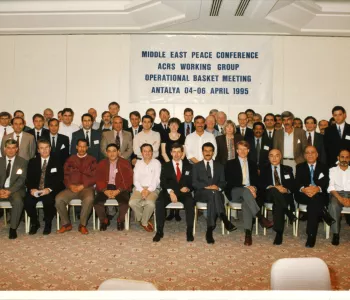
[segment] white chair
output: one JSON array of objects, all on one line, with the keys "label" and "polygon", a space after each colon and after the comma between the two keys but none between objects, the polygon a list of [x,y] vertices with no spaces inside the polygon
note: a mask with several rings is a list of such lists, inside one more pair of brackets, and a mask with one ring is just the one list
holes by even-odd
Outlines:
[{"label": "white chair", "polygon": [[[130,208],[128,208],[128,210],[125,216],[125,230],[129,230],[130,226]],[[119,205],[118,201],[115,199],[107,199],[104,205],[107,206],[111,206],[118,207]],[[96,222],[95,224],[96,216],[95,209],[93,209],[93,228],[95,231],[96,227]],[[97,229],[100,230],[100,222],[98,218],[97,219]]]},{"label": "white chair", "polygon": [[[341,210],[341,214],[350,214],[350,207],[343,207],[342,212]],[[329,226],[326,224],[325,223],[326,229],[326,239],[329,239],[330,235],[330,226]]]},{"label": "white chair", "polygon": [[[179,202],[174,203],[173,202],[169,203],[166,207],[166,209],[184,209],[184,207],[183,203]],[[156,210],[154,210],[154,231],[157,231],[156,218]]]},{"label": "white chair", "polygon": [[329,270],[325,262],[319,258],[311,257],[305,258],[286,258],[277,260],[272,266],[271,271],[271,289],[274,290],[331,290],[331,283]]},{"label": "white chair", "polygon": [[99,286],[98,290],[101,291],[126,290],[133,291],[152,291],[159,290],[151,283],[143,281],[131,280],[113,278],[105,281]]},{"label": "white chair", "polygon": [[[273,209],[273,203],[264,203],[263,210],[264,217],[267,218],[268,211],[272,211]],[[295,236],[295,232],[296,222],[293,222],[293,236]],[[288,217],[285,217],[286,221],[286,225],[288,228],[289,224],[289,220]],[[264,234],[265,236],[267,231],[265,227],[264,229]]]},{"label": "white chair", "polygon": [[[207,210],[207,203],[197,202],[195,206],[195,212],[193,228],[193,235],[195,235],[196,226],[198,219],[198,210]],[[222,234],[222,235],[226,234],[224,233],[225,227],[224,229],[224,224],[221,220]]]},{"label": "white chair", "polygon": [[[237,212],[238,210],[242,210],[242,203],[240,203],[228,202],[227,209],[227,215],[229,220],[231,220],[231,210],[233,210]],[[258,235],[258,227],[259,223],[258,222],[258,218],[256,217],[255,219],[256,235]],[[229,234],[228,230],[227,233],[228,234]]]},{"label": "white chair", "polygon": [[8,209],[12,209],[12,206],[10,202],[8,201],[0,201],[0,209],[3,209],[4,211],[4,225],[7,226],[7,217],[6,210]]},{"label": "white chair", "polygon": [[[25,224],[26,224],[25,228],[25,232],[28,233],[29,233],[30,229],[30,218],[25,210]],[[39,209],[43,209],[43,205],[42,201],[38,201],[40,202],[37,202],[36,207],[37,211]]]},{"label": "white chair", "polygon": [[[297,237],[298,236],[299,222],[299,213],[302,212],[307,212],[307,205],[302,204],[298,204],[296,210],[296,219],[297,217],[295,224],[295,234],[293,234]],[[328,225],[324,222],[324,229],[326,232],[326,239],[327,237],[327,229]],[[329,230],[328,233],[329,235]]]}]

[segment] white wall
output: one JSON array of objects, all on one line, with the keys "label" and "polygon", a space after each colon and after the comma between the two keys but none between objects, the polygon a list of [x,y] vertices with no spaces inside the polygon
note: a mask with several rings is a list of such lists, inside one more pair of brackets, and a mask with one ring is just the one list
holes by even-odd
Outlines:
[{"label": "white wall", "polygon": [[[73,35],[69,36],[0,36],[0,94],[1,104],[0,111],[4,110],[12,113],[18,108],[25,112],[28,125],[31,125],[31,116],[37,112],[41,112],[48,106],[56,112],[65,107],[72,107],[76,114],[75,122],[80,123],[79,116],[91,107],[97,108],[98,114],[107,109],[108,102],[116,101],[121,104],[121,115],[127,118],[130,111],[138,110],[142,115],[148,107],[153,107],[157,110],[163,107],[168,108],[172,114],[181,117],[186,105],[168,105],[158,104],[154,105],[129,103],[129,68],[129,35]],[[335,105],[341,105],[350,110],[349,100],[350,90],[350,38],[312,37],[281,37],[274,37],[273,106],[250,106],[262,114],[269,112],[279,113],[285,110],[292,110],[296,116],[303,118],[310,114],[318,118],[330,118],[331,114],[330,110]],[[210,105],[191,105],[196,114],[206,115],[210,109],[215,108],[226,111],[235,122],[237,113],[249,107],[229,105],[218,106],[214,103]]]}]

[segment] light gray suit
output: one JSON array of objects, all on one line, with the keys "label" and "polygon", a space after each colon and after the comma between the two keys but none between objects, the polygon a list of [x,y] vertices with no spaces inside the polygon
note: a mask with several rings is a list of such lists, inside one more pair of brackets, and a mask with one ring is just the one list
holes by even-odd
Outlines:
[{"label": "light gray suit", "polygon": [[[22,132],[22,137],[20,141],[20,145],[19,148],[18,155],[28,161],[35,156],[36,152],[36,144],[35,139],[33,135],[26,132]],[[1,147],[1,151],[3,158],[5,155],[4,150],[5,146],[5,142],[10,139],[12,139],[17,140],[16,135],[14,132],[7,135],[2,139]]]},{"label": "light gray suit", "polygon": [[[133,144],[132,135],[130,132],[122,130],[122,142],[120,150],[120,153],[123,158],[129,160],[131,155],[133,151]],[[108,144],[116,142],[114,136],[114,130],[110,130],[112,131],[106,131],[102,133],[101,146],[101,152],[104,157],[106,157],[106,148]]]},{"label": "light gray suit", "polygon": [[[25,196],[25,183],[27,171],[27,167],[28,161],[17,155],[15,158],[14,163],[12,160],[12,169],[10,177],[10,183],[9,188],[5,188],[11,192],[9,199],[0,199],[4,201],[10,201],[12,206],[11,215],[11,228],[16,229],[18,227],[23,209],[23,199]],[[6,181],[6,156],[0,158],[0,189],[5,189],[4,185]]]}]

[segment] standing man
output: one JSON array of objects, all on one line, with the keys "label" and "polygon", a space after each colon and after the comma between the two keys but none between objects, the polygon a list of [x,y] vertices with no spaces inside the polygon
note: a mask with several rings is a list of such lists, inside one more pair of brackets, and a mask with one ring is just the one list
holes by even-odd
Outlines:
[{"label": "standing man", "polygon": [[97,130],[99,130],[100,126],[100,122],[97,122],[96,120],[97,116],[97,112],[94,108],[90,108],[87,113],[91,115],[93,120],[92,129]]},{"label": "standing man", "polygon": [[11,139],[5,141],[4,146],[4,155],[0,159],[0,201],[9,201],[12,207],[11,212],[11,221],[9,233],[9,239],[17,239],[17,227],[18,227],[23,209],[23,199],[25,196],[25,183],[28,161],[17,155],[18,151],[18,145],[16,141]]},{"label": "standing man", "polygon": [[251,124],[251,128],[248,128],[248,118],[246,113],[244,112],[240,112],[238,115],[238,119],[239,127],[237,127],[236,132],[236,133],[241,135],[245,141],[246,141],[251,144],[252,143],[254,134],[252,129],[253,123]]},{"label": "standing man", "polygon": [[220,110],[217,114],[217,119],[216,117],[217,123],[215,126],[215,129],[219,131],[220,134],[224,134],[224,126],[227,120],[227,116],[225,112],[221,111]]},{"label": "standing man", "polygon": [[186,137],[190,134],[195,131],[194,123],[192,122],[193,118],[193,110],[190,108],[186,108],[184,111],[184,122],[181,123],[178,130],[179,133]]},{"label": "standing man", "polygon": [[49,139],[51,146],[51,151],[50,155],[54,157],[59,160],[62,166],[63,166],[65,162],[69,156],[69,138],[66,136],[58,133],[59,129],[60,123],[57,119],[53,118],[48,121],[48,126],[50,135]]},{"label": "standing man", "polygon": [[172,160],[162,165],[160,180],[160,185],[162,190],[156,202],[157,232],[153,239],[154,242],[159,242],[164,235],[163,228],[164,228],[165,208],[170,203],[182,202],[184,206],[186,214],[186,223],[187,227],[186,236],[188,242],[192,242],[194,240],[193,233],[194,209],[194,201],[191,193],[193,189],[192,186],[192,167],[186,160],[182,160],[184,150],[182,144],[174,143],[171,150]]},{"label": "standing man", "polygon": [[27,126],[26,127],[26,122],[24,112],[21,110],[16,110],[13,115],[14,119],[15,117],[19,117],[22,118],[24,122],[24,126],[23,131],[26,132],[30,130],[31,128]]},{"label": "standing man", "polygon": [[280,150],[283,158],[283,164],[293,167],[294,174],[296,165],[305,161],[303,153],[307,145],[307,141],[304,129],[297,128],[293,128],[293,122],[294,116],[290,111],[286,111],[282,113],[282,118],[284,130],[279,130],[275,132],[275,136],[273,140],[273,148]]},{"label": "standing man", "polygon": [[67,160],[64,166],[64,182],[66,189],[60,192],[55,198],[56,208],[61,218],[63,224],[57,233],[63,233],[72,230],[72,225],[70,221],[66,207],[72,199],[80,199],[82,204],[81,207],[79,231],[83,234],[88,234],[87,223],[88,218],[92,210],[94,198],[94,191],[95,177],[97,162],[95,158],[87,154],[88,146],[86,140],[82,139],[77,141],[77,155],[71,155]]},{"label": "standing man", "polygon": [[95,158],[97,162],[100,160],[100,149],[101,131],[92,129],[93,119],[93,117],[89,114],[87,113],[82,115],[81,119],[83,128],[77,131],[72,134],[71,151],[72,155],[77,153],[77,147],[76,149],[77,141],[79,140],[84,139],[88,142],[87,143],[88,148],[87,153]]},{"label": "standing man", "polygon": [[137,111],[132,111],[129,115],[129,119],[132,126],[127,129],[126,131],[130,132],[132,134],[132,138],[138,134],[138,133],[142,131],[143,128],[141,124],[140,125],[141,119],[141,117],[139,112]]},{"label": "standing man", "polygon": [[219,136],[222,134],[216,129],[215,128],[216,120],[214,116],[212,115],[208,115],[205,122],[206,127],[205,131],[214,135],[215,139],[218,135]]},{"label": "standing man", "polygon": [[44,128],[47,129],[48,129],[48,121],[53,118],[54,118],[54,113],[52,109],[50,108],[46,108],[48,109],[45,109],[43,113],[44,119]]},{"label": "standing man", "polygon": [[152,127],[152,129],[159,124],[155,123],[156,117],[156,113],[155,109],[151,108],[150,108],[146,110],[146,115],[151,116],[153,121],[151,122],[153,122]]},{"label": "standing man", "polygon": [[167,109],[163,108],[159,111],[159,117],[161,121],[158,125],[157,123],[153,128],[154,131],[159,132],[160,136],[162,137],[170,132],[170,130],[168,126],[168,122],[170,118],[170,113]]},{"label": "standing man", "polygon": [[217,147],[216,140],[213,134],[209,133],[204,130],[205,121],[204,117],[199,115],[195,117],[194,122],[196,131],[187,136],[185,142],[185,146],[186,156],[190,163],[194,164],[203,160],[203,156],[202,145],[206,143],[210,143],[214,146],[213,160],[216,156],[215,148]]},{"label": "standing man", "polygon": [[275,126],[275,118],[274,114],[270,113],[267,113],[264,117],[265,131],[264,135],[266,135],[269,139],[272,145],[273,136],[274,138]]},{"label": "standing man", "polygon": [[280,114],[276,114],[275,117],[275,130],[277,131],[283,129],[282,122],[282,116]]},{"label": "standing man", "polygon": [[31,235],[36,234],[40,226],[36,209],[36,205],[40,200],[43,203],[45,224],[43,234],[47,235],[51,233],[52,220],[56,214],[55,203],[55,196],[64,189],[63,178],[63,167],[56,157],[50,155],[51,149],[50,142],[44,139],[40,139],[37,143],[38,147],[38,155],[30,160],[28,164],[27,179],[26,181],[27,193],[24,203],[24,207],[31,220],[31,227],[29,233]]},{"label": "standing man", "polygon": [[317,121],[314,117],[310,116],[309,116],[305,118],[304,122],[306,130],[306,134],[307,142],[308,146],[314,146],[317,150],[318,156],[318,160],[324,164],[326,164],[327,163],[325,150],[324,143],[324,138],[322,134],[316,132],[317,122]]},{"label": "standing man", "polygon": [[293,122],[293,126],[294,128],[298,128],[303,129],[303,124],[301,119],[299,118],[294,118]]},{"label": "standing man", "polygon": [[263,123],[261,122],[255,122],[253,125],[253,132],[254,134],[253,143],[250,147],[249,156],[250,160],[256,164],[258,170],[258,174],[260,171],[264,166],[268,164],[269,161],[268,156],[269,152],[272,147],[272,142],[265,133],[265,128]]},{"label": "standing man", "polygon": [[[112,102],[108,104],[108,109],[111,115],[112,120],[113,118],[114,117],[119,115],[120,108],[120,105],[116,102]],[[123,125],[123,129],[126,130],[128,127],[128,121],[126,119],[122,118]]]},{"label": "standing man", "polygon": [[324,135],[325,131],[325,130],[328,126],[329,124],[327,120],[320,120],[318,124],[319,129],[320,133],[320,134]]},{"label": "standing man", "polygon": [[6,155],[5,154],[5,142],[10,139],[12,139],[16,141],[18,145],[19,150],[18,151],[18,155],[28,161],[35,156],[36,150],[36,145],[34,137],[30,134],[26,132],[23,131],[24,125],[24,120],[20,117],[14,117],[11,121],[11,122],[14,132],[11,133],[3,137],[2,142],[1,151],[2,149],[2,156]]},{"label": "standing man", "polygon": [[38,140],[41,139],[49,139],[49,130],[45,129],[44,126],[44,116],[40,114],[35,114],[32,119],[33,120],[34,128],[29,130],[28,133],[32,134],[34,136],[36,144],[37,145]]},{"label": "standing man", "polygon": [[100,231],[105,231],[110,223],[106,213],[104,205],[107,199],[117,199],[119,206],[119,216],[117,220],[117,230],[124,230],[125,224],[125,215],[128,211],[129,193],[131,191],[133,182],[133,172],[131,167],[129,161],[119,156],[120,154],[118,144],[112,143],[106,146],[106,152],[107,158],[100,161],[97,167],[96,176],[96,188],[97,194],[95,199],[94,206],[97,215],[101,223]]},{"label": "standing man", "polygon": [[59,128],[59,133],[64,135],[68,137],[69,138],[70,146],[72,143],[72,136],[73,132],[75,132],[79,130],[79,126],[75,124],[72,123],[74,117],[74,113],[72,109],[70,108],[64,108],[62,111],[62,121]]},{"label": "standing man", "polygon": [[103,132],[106,131],[112,130],[112,126],[111,121],[112,117],[110,112],[108,111],[104,111],[101,116],[100,130]]},{"label": "standing man", "polygon": [[[13,129],[10,124],[11,119],[11,115],[7,112],[1,112],[0,115],[0,142],[1,142],[4,136],[13,132]],[[0,152],[0,156],[1,158],[1,154]]]}]

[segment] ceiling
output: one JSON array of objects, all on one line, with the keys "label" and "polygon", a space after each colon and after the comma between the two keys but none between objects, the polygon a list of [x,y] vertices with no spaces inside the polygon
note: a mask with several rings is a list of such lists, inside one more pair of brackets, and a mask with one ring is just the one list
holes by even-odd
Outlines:
[{"label": "ceiling", "polygon": [[328,0],[305,0],[301,1],[289,0],[89,0],[85,1],[73,0],[0,0],[0,34],[100,34],[123,33],[161,33],[208,34],[261,34],[294,35],[345,36],[350,36],[350,0]]}]

